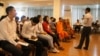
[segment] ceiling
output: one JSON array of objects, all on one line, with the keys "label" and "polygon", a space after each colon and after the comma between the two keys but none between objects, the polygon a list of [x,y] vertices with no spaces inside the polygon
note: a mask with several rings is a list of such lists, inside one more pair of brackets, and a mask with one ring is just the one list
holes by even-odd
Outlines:
[{"label": "ceiling", "polygon": [[100,4],[100,0],[62,0],[62,3],[68,5],[83,5],[96,4]]},{"label": "ceiling", "polygon": [[[53,0],[1,0],[6,2],[15,3],[15,2],[18,3],[23,3],[32,4],[45,5],[53,5]],[[83,5],[96,4],[100,4],[100,0],[61,0],[62,4],[69,5]]]}]

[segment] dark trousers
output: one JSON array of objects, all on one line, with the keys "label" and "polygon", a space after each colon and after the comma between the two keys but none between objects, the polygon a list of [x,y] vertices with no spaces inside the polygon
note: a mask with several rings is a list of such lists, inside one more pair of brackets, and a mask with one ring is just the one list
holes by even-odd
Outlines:
[{"label": "dark trousers", "polygon": [[49,45],[48,41],[40,37],[38,37],[38,41],[42,42],[43,46],[45,47],[49,47]]},{"label": "dark trousers", "polygon": [[24,39],[25,41],[29,43],[34,45],[35,47],[36,45],[36,51],[35,49],[36,53],[35,51],[35,56],[42,56],[44,49],[43,44],[39,41],[35,41],[29,40],[25,38]]},{"label": "dark trousers", "polygon": [[82,48],[82,46],[85,40],[85,48],[87,48],[88,50],[90,40],[89,36],[90,38],[91,28],[92,27],[83,27],[82,31],[81,36],[80,42],[78,46],[80,48]]},{"label": "dark trousers", "polygon": [[4,54],[1,50],[0,52],[0,56],[5,56],[5,52]]},{"label": "dark trousers", "polygon": [[59,39],[56,34],[47,33],[49,34],[49,35],[53,37],[53,42],[56,44],[58,44],[56,45],[60,47]]},{"label": "dark trousers", "polygon": [[30,47],[26,46],[22,46],[22,49],[20,49],[15,46],[9,42],[7,41],[0,41],[0,47],[2,48],[6,51],[10,52],[12,55],[13,56],[29,56],[31,48],[30,50]]}]

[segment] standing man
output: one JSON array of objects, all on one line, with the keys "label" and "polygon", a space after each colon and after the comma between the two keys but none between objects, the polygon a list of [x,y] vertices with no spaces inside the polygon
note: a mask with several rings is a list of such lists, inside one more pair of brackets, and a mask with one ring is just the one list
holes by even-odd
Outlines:
[{"label": "standing man", "polygon": [[90,37],[91,30],[92,20],[92,16],[90,12],[92,10],[90,8],[86,8],[85,11],[85,13],[83,21],[83,29],[82,30],[80,42],[78,46],[74,48],[79,49],[81,49],[84,42],[85,40],[85,45],[84,49],[87,50],[88,50],[90,40],[89,36]]}]

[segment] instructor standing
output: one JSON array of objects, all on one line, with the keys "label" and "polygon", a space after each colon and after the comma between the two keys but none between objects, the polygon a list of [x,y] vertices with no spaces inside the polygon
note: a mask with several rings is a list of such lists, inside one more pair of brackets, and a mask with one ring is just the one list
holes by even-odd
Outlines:
[{"label": "instructor standing", "polygon": [[81,37],[79,45],[76,47],[74,48],[79,49],[81,49],[84,42],[85,40],[85,45],[84,49],[87,50],[88,50],[90,40],[89,36],[90,37],[91,30],[92,20],[92,16],[90,12],[91,12],[91,9],[90,8],[86,8],[85,11],[85,15],[83,21],[83,28],[81,33]]}]

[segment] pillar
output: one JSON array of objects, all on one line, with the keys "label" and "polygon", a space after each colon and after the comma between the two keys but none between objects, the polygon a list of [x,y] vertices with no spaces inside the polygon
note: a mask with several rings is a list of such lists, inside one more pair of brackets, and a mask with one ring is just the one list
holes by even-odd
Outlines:
[{"label": "pillar", "polygon": [[5,0],[1,0],[0,3],[3,3],[4,5],[2,8],[0,5],[0,18],[2,15],[6,15],[6,14],[5,10],[8,5],[8,4]]},{"label": "pillar", "polygon": [[62,15],[61,10],[61,0],[53,0],[53,17],[55,17],[58,22],[59,17],[63,16]]}]

